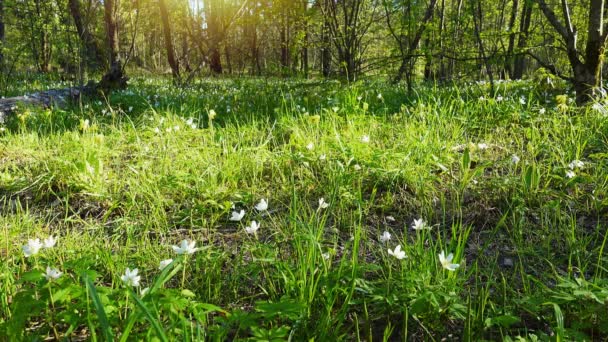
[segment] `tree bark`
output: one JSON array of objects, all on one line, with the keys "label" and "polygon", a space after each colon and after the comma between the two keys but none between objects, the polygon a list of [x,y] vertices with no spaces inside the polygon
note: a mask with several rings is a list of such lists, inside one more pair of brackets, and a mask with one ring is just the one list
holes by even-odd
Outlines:
[{"label": "tree bark", "polygon": [[515,23],[518,11],[518,0],[513,0],[511,11],[511,15],[510,17],[508,26],[510,31],[506,57],[505,69],[511,79],[515,78],[514,77],[514,66],[513,68],[514,60],[514,53],[516,33],[515,30]]},{"label": "tree bark", "polygon": [[171,68],[173,78],[176,83],[180,83],[180,76],[179,61],[176,59],[175,54],[169,17],[165,0],[159,0],[159,6],[161,19],[163,30],[166,53],[167,53],[168,62]]},{"label": "tree bark", "polygon": [[98,89],[104,92],[109,92],[114,89],[125,89],[127,84],[127,79],[123,71],[119,48],[119,34],[117,24],[117,7],[116,0],[104,0],[104,19],[106,27],[106,31],[109,54],[109,69],[98,85]]},{"label": "tree bark", "polygon": [[83,18],[79,0],[68,0],[68,6],[78,34],[81,41],[84,47],[86,56],[87,64],[94,69],[100,68],[104,63],[103,54],[94,37],[84,23],[82,19]]},{"label": "tree bark", "polygon": [[572,71],[572,76],[570,79],[576,92],[576,101],[578,105],[582,105],[596,98],[601,92],[597,90],[600,87],[602,62],[607,35],[604,31],[604,20],[603,16],[604,6],[604,0],[589,0],[588,16],[587,39],[585,46],[584,61],[580,59],[581,53],[578,49],[577,41],[578,33],[572,23],[570,9],[567,0],[561,0],[561,4],[563,16],[563,23],[558,19],[555,13],[547,4],[544,0],[536,0],[546,18],[565,42],[567,55]]},{"label": "tree bark", "polygon": [[[331,73],[331,32],[329,20],[324,14],[323,18],[322,39],[321,46],[321,63],[322,73],[325,78],[329,77]],[[323,0],[323,12],[326,13],[328,12],[329,2],[330,0]]]},{"label": "tree bark", "polygon": [[4,54],[3,49],[4,51],[5,34],[4,13],[4,0],[0,0],[0,71],[4,70],[3,69],[4,61]]},{"label": "tree bark", "polygon": [[533,7],[533,3],[529,1],[524,1],[524,6],[521,14],[519,36],[517,46],[518,52],[516,58],[515,56],[514,65],[512,79],[522,79],[525,69],[525,63],[526,59],[523,50],[526,48],[531,20]]}]

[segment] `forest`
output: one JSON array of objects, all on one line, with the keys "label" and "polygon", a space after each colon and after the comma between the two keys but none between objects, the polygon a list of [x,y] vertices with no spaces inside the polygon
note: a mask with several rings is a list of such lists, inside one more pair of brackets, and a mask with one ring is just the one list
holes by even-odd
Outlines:
[{"label": "forest", "polygon": [[0,0],[0,341],[605,341],[608,335],[608,103],[604,55],[608,36],[606,0],[170,0]]}]

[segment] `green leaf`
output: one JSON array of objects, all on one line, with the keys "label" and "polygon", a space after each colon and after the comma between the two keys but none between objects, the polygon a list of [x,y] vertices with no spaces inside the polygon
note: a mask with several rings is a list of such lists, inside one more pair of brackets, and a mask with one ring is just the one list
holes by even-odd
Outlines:
[{"label": "green leaf", "polygon": [[83,278],[86,285],[87,290],[93,302],[97,315],[99,322],[100,322],[103,335],[105,341],[113,341],[113,336],[103,304],[100,299],[95,287],[91,280],[86,273]]},{"label": "green leaf", "polygon": [[158,321],[152,314],[141,300],[138,295],[133,292],[134,291],[129,291],[130,294],[139,308],[143,311],[147,319],[152,325],[159,339],[164,342],[168,342],[169,341]]}]

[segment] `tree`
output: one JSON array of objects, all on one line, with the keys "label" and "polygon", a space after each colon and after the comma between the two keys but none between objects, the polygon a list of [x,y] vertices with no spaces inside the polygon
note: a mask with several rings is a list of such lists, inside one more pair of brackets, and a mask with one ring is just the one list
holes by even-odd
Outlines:
[{"label": "tree", "polygon": [[109,52],[109,69],[98,85],[98,89],[105,92],[109,92],[113,89],[122,89],[126,87],[128,80],[124,74],[122,60],[120,56],[119,35],[117,23],[118,11],[117,0],[104,0],[104,19],[106,27],[106,33]]},{"label": "tree", "polygon": [[71,17],[72,17],[78,35],[83,45],[85,52],[85,58],[88,65],[94,69],[100,68],[104,63],[103,53],[97,43],[95,38],[91,32],[89,27],[83,19],[83,15],[79,0],[68,0],[68,5]]},{"label": "tree", "polygon": [[166,5],[165,0],[158,0],[163,31],[165,44],[165,47],[167,54],[168,61],[172,71],[172,75],[175,82],[179,83],[180,78],[179,61],[176,59],[173,44],[171,28],[169,20],[169,16]]},{"label": "tree", "polygon": [[4,13],[4,0],[0,0],[0,70],[1,72],[4,62],[4,54],[3,52],[5,40],[5,34]]},{"label": "tree", "polygon": [[576,28],[573,24],[571,10],[567,0],[561,0],[562,19],[560,20],[552,8],[543,0],[535,0],[546,18],[562,39],[562,44],[564,45],[571,70],[571,75],[567,76],[560,73],[554,65],[545,64],[539,57],[534,56],[539,62],[547,66],[550,71],[572,83],[576,92],[576,102],[580,105],[592,100],[600,94],[601,69],[607,34],[604,22],[604,0],[589,0],[588,5],[587,26],[585,52],[580,51],[578,45],[578,33]]},{"label": "tree", "polygon": [[513,70],[512,79],[520,79],[524,76],[525,62],[526,60],[523,51],[526,47],[528,42],[529,31],[531,23],[532,12],[533,8],[533,2],[529,0],[525,0],[523,8],[521,15],[520,23],[519,36],[517,45],[518,53],[515,58]]},{"label": "tree", "polygon": [[[418,47],[421,39],[426,28],[426,25],[432,17],[437,1],[438,0],[430,0],[420,20],[414,20],[414,13],[415,9],[404,1],[394,2],[383,1],[386,14],[387,26],[391,35],[397,43],[400,56],[400,65],[393,79],[395,83],[400,81],[405,73],[407,77],[408,88],[411,92],[411,76],[413,72],[413,62],[415,59],[414,52]],[[396,12],[399,14],[399,20],[397,24],[393,23],[392,19]],[[411,27],[413,22],[419,23],[414,32]]]},{"label": "tree", "polygon": [[377,2],[365,0],[331,0],[326,2],[323,15],[327,17],[328,26],[336,49],[341,73],[347,80],[351,81],[356,79],[362,62],[362,54],[363,40],[367,32],[376,18],[376,14]]}]

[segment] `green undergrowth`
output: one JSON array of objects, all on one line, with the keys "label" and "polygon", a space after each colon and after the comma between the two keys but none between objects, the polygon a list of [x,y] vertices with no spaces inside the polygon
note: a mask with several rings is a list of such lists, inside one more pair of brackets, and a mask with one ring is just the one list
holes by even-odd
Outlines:
[{"label": "green undergrowth", "polygon": [[[608,265],[606,257],[608,191],[607,113],[602,103],[575,109],[564,90],[545,89],[530,82],[497,83],[497,94],[488,95],[488,85],[422,86],[409,96],[403,87],[373,81],[344,86],[337,82],[258,79],[203,80],[187,88],[178,88],[161,79],[134,79],[128,89],[105,99],[86,99],[68,108],[49,110],[24,108],[3,124],[0,139],[0,335],[13,340],[65,339],[122,340],[366,340],[599,340],[608,338]],[[57,243],[27,257],[22,247],[52,235]],[[197,242],[195,253],[177,255],[171,246],[185,240]],[[139,286],[129,286],[122,278],[127,268],[138,268]],[[437,257],[442,252],[454,254],[454,272]],[[45,277],[47,265],[62,272],[60,278]],[[406,253],[404,258],[394,257],[397,244]],[[243,209],[245,214],[239,222],[229,218]],[[175,259],[161,271],[158,263],[169,258]],[[260,225],[259,230],[249,235],[252,220]],[[262,198],[268,200],[268,210],[257,206]],[[412,228],[415,219],[423,219],[423,225]]]}]

